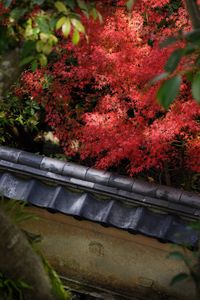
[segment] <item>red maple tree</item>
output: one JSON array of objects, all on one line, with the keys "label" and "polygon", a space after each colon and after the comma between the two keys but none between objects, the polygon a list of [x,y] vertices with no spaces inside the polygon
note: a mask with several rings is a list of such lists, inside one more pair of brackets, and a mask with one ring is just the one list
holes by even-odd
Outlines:
[{"label": "red maple tree", "polygon": [[[46,112],[46,120],[53,128],[66,154],[70,155],[79,154],[82,161],[88,158],[96,167],[105,169],[122,165],[126,172],[133,175],[152,170],[161,170],[167,166],[175,170],[191,169],[196,172],[200,172],[200,133],[199,119],[200,113],[200,106],[194,102],[188,87],[190,82],[185,78],[181,86],[181,94],[167,112],[156,102],[156,92],[159,84],[152,86],[148,82],[156,75],[161,73],[168,57],[177,47],[181,47],[181,43],[160,49],[160,42],[167,37],[181,30],[188,31],[191,25],[185,8],[181,1],[173,0],[145,0],[138,1],[132,12],[127,12],[124,5],[125,1],[111,1],[99,2],[99,9],[102,13],[104,22],[100,24],[90,19],[83,19],[87,29],[88,41],[83,36],[78,46],[74,46],[70,39],[61,38],[59,46],[55,48],[54,56],[46,68],[32,72],[24,72],[21,81],[20,95],[26,93],[44,105]],[[188,59],[182,59],[179,69],[188,67]]]}]

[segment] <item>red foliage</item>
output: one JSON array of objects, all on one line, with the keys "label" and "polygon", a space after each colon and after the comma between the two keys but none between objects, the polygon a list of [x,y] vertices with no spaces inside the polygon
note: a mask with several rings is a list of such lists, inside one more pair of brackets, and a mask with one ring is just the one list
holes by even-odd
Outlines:
[{"label": "red foliage", "polygon": [[[189,83],[185,82],[182,85],[182,92],[178,100],[171,106],[169,111],[164,111],[156,101],[155,94],[158,86],[148,87],[147,82],[162,71],[167,59],[176,46],[160,49],[159,42],[180,29],[188,30],[190,26],[186,12],[182,6],[176,9],[171,15],[167,6],[169,0],[144,0],[138,2],[132,13],[127,13],[123,7],[124,1],[119,1],[116,7],[116,1],[105,1],[111,6],[101,7],[105,22],[101,25],[93,20],[84,20],[89,38],[88,44],[83,37],[78,46],[73,46],[70,41],[63,39],[57,52],[58,59],[50,64],[44,71],[33,73],[25,73],[23,77],[23,92],[29,94],[45,104],[47,122],[55,129],[55,133],[67,154],[80,153],[81,159],[92,158],[98,168],[107,168],[118,165],[125,161],[129,161],[127,167],[130,174],[134,174],[152,169],[162,169],[166,163],[174,167],[180,167],[180,156],[182,162],[181,167],[186,166],[196,171],[200,171],[199,153],[200,149],[200,141],[198,136],[200,128],[197,119],[200,115],[200,107],[192,100],[187,88]],[[47,88],[45,85],[45,78],[51,79]],[[47,76],[42,79],[42,72]],[[114,6],[109,3],[115,2]],[[184,60],[181,66],[184,67]]]}]

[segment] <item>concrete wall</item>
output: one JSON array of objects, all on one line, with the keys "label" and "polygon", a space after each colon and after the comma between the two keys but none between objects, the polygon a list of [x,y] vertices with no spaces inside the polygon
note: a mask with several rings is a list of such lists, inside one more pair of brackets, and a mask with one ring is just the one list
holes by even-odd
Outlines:
[{"label": "concrete wall", "polygon": [[[33,233],[41,234],[43,238],[41,245],[44,253],[59,274],[78,283],[80,290],[83,285],[87,291],[87,286],[94,286],[109,290],[128,297],[125,299],[169,299],[173,300],[178,299],[194,299],[194,286],[191,280],[185,281],[170,288],[169,283],[173,276],[181,272],[188,272],[184,265],[181,261],[174,260],[167,258],[168,253],[177,250],[177,247],[162,243],[156,240],[140,235],[134,235],[124,231],[113,228],[104,227],[98,224],[86,221],[81,221],[58,213],[52,214],[45,210],[36,208],[28,209],[40,217],[38,221],[28,221],[22,226],[27,230]],[[117,296],[111,299],[122,299],[122,296]]]}]

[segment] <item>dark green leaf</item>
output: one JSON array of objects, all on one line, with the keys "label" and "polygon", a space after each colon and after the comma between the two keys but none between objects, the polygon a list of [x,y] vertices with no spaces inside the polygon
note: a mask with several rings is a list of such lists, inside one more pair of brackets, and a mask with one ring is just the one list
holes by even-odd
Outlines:
[{"label": "dark green leaf", "polygon": [[187,44],[185,48],[183,49],[183,53],[184,55],[188,55],[192,53],[198,49],[198,47],[192,44]]},{"label": "dark green leaf", "polygon": [[179,273],[179,274],[173,277],[170,283],[171,286],[177,283],[186,279],[188,279],[189,275],[186,273]]},{"label": "dark green leaf", "polygon": [[200,29],[198,29],[193,31],[192,31],[188,33],[185,35],[186,41],[196,44],[199,44],[200,42]]},{"label": "dark green leaf", "polygon": [[33,72],[37,69],[38,65],[36,58],[32,63],[31,65],[31,69]]},{"label": "dark green leaf", "polygon": [[129,11],[132,10],[134,4],[136,0],[129,0],[126,2],[126,6]]},{"label": "dark green leaf", "polygon": [[170,105],[174,100],[177,97],[179,90],[181,82],[181,77],[182,76],[178,75],[164,82],[159,89],[157,95],[157,97],[161,105],[166,109],[168,109]]},{"label": "dark green leaf", "polygon": [[17,8],[13,9],[10,13],[10,16],[14,19],[18,21],[21,17],[25,15],[25,14],[28,10],[27,8],[21,9],[23,8]]},{"label": "dark green leaf", "polygon": [[34,41],[32,41],[28,40],[30,41],[26,41],[23,46],[22,49],[21,56],[22,58],[26,58],[28,56],[32,55],[33,51],[33,49],[35,49],[36,42]]},{"label": "dark green leaf", "polygon": [[185,258],[184,256],[181,252],[175,251],[173,252],[171,252],[168,256],[168,258],[179,260],[183,260],[184,262]]},{"label": "dark green leaf", "polygon": [[163,73],[161,73],[155,77],[150,81],[150,84],[154,84],[161,80],[166,79],[169,75],[169,73],[165,72]]},{"label": "dark green leaf", "polygon": [[12,0],[4,0],[3,3],[4,7],[8,8],[11,4],[12,2]]},{"label": "dark green leaf", "polygon": [[77,0],[78,5],[81,9],[82,10],[88,11],[88,7],[85,1],[83,0]]},{"label": "dark green leaf", "polygon": [[46,18],[44,16],[40,16],[36,18],[36,22],[41,32],[49,34],[47,33],[50,33],[50,30],[49,25]]},{"label": "dark green leaf", "polygon": [[169,37],[166,39],[162,42],[161,41],[160,47],[163,48],[168,46],[176,42],[177,40],[177,38],[175,37]]},{"label": "dark green leaf", "polygon": [[180,48],[178,49],[177,49],[172,53],[168,59],[166,64],[165,66],[165,70],[168,72],[172,73],[177,67],[181,59],[183,54],[183,50]]},{"label": "dark green leaf", "polygon": [[75,0],[66,0],[63,2],[65,2],[67,6],[73,10],[74,10],[75,6]]},{"label": "dark green leaf", "polygon": [[192,82],[192,94],[195,100],[197,100],[198,103],[200,103],[200,72],[198,72],[194,77],[193,81]]},{"label": "dark green leaf", "polygon": [[44,0],[32,0],[33,5],[34,4],[41,5],[46,1]]},{"label": "dark green leaf", "polygon": [[21,60],[19,65],[22,66],[28,64],[34,60],[34,56],[27,56],[29,57],[25,57],[25,58]]}]

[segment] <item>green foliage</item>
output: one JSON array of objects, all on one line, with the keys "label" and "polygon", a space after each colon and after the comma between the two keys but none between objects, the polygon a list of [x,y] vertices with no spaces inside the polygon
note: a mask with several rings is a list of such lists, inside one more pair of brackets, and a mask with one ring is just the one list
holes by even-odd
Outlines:
[{"label": "green foliage", "polygon": [[40,254],[41,257],[43,262],[44,267],[51,281],[53,293],[56,297],[56,299],[61,300],[70,300],[71,298],[72,297],[70,292],[65,290],[59,277],[55,271],[50,265],[43,255]]},{"label": "green foliage", "polygon": [[0,272],[0,299],[3,300],[25,300],[24,296],[23,295],[23,290],[27,289],[31,289],[32,287],[22,280],[18,279],[19,280],[14,280],[6,277],[5,275]]},{"label": "green foliage", "polygon": [[[4,16],[8,21],[6,26],[0,25],[0,35],[1,39],[0,46],[0,52],[5,51],[6,49],[6,44],[14,41],[18,45],[22,46],[21,61],[20,66],[31,65],[32,70],[35,70],[38,66],[43,67],[47,64],[49,53],[50,55],[58,42],[57,33],[56,31],[61,29],[63,36],[67,38],[72,31],[72,41],[76,46],[80,39],[80,34],[83,34],[87,39],[86,31],[84,26],[81,21],[81,14],[83,13],[87,18],[91,17],[102,22],[102,15],[97,11],[93,2],[87,2],[83,0],[70,0],[62,1],[44,0],[25,2],[27,1],[17,1],[13,3],[10,1],[4,1],[4,5],[9,8],[9,12]],[[40,5],[40,10],[34,13],[34,5]],[[82,13],[78,13],[80,9]]]},{"label": "green foliage", "polygon": [[36,220],[38,219],[35,215],[31,214],[26,211],[25,210],[26,202],[21,201],[17,200],[8,200],[10,201],[5,200],[2,196],[1,202],[0,200],[0,205],[8,216],[9,216],[13,223],[17,224],[17,225],[21,223],[22,222],[30,220]]},{"label": "green foliage", "polygon": [[0,133],[1,131],[0,140],[0,144],[9,144],[15,146],[16,139],[19,134],[19,130],[22,130],[28,134],[32,135],[33,138],[39,132],[41,124],[43,121],[43,110],[41,106],[33,100],[29,99],[20,100],[19,98],[15,96],[11,93],[6,95],[4,100],[0,98]]}]

